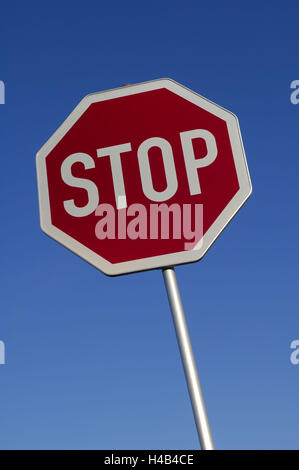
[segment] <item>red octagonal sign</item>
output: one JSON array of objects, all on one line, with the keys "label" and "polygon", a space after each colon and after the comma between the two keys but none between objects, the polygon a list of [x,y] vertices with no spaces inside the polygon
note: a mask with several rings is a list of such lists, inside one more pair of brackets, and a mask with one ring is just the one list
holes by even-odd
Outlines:
[{"label": "red octagonal sign", "polygon": [[37,165],[41,227],[50,236],[108,275],[113,275],[197,261],[201,258],[251,193],[251,185],[237,119],[235,115],[169,79],[161,79],[86,96],[37,154]]}]

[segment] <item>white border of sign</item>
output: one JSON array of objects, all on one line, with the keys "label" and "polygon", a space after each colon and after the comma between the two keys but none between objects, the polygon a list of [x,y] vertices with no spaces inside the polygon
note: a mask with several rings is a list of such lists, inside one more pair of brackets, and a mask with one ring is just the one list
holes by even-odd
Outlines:
[{"label": "white border of sign", "polygon": [[[245,202],[252,192],[252,188],[237,118],[234,114],[172,80],[167,78],[155,80],[88,95],[84,98],[39,151],[36,156],[40,217],[41,228],[45,233],[106,274],[111,276],[183,264],[197,261],[201,259],[222,231]],[[206,233],[199,246],[195,246],[192,250],[146,258],[138,260],[113,264],[103,258],[53,225],[51,219],[46,166],[46,157],[87,109],[93,103],[149,91],[165,88],[226,121],[227,125],[240,188],[236,194]]]}]

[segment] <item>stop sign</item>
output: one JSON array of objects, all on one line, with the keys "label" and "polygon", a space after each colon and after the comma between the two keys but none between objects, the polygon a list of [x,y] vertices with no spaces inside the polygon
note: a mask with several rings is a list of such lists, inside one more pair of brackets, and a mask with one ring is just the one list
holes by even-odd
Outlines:
[{"label": "stop sign", "polygon": [[161,79],[86,96],[37,154],[37,166],[41,227],[50,236],[108,275],[114,275],[196,261],[201,258],[251,193],[251,185],[237,119],[235,115],[169,79]]}]

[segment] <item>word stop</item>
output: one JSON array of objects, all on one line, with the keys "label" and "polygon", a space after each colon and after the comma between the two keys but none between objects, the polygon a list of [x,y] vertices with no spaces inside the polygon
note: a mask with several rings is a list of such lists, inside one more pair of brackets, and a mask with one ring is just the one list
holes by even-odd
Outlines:
[{"label": "word stop", "polygon": [[[142,188],[145,196],[151,201],[160,202],[169,200],[176,192],[178,188],[178,182],[171,144],[165,138],[151,137],[142,142],[138,148],[137,152]],[[196,129],[179,133],[184,158],[190,193],[192,195],[200,194],[201,190],[198,172],[197,170],[213,163],[217,156],[218,151],[214,134],[204,129]],[[76,162],[81,162],[86,170],[95,168],[95,161],[88,153],[75,153],[68,156],[61,165],[61,176],[63,181],[70,186],[86,190],[88,194],[88,203],[82,207],[78,207],[73,199],[63,201],[66,212],[74,217],[86,217],[95,211],[99,203],[99,192],[95,183],[89,179],[76,177],[72,173],[72,167]],[[97,149],[97,158],[109,157],[111,166],[114,191],[117,210],[127,208],[127,201],[121,159],[125,158],[125,154],[132,151],[132,147],[130,143],[118,145]],[[166,179],[166,188],[161,192],[154,189],[149,159],[149,150],[154,147],[160,148]],[[193,140],[199,138],[205,141],[207,152],[205,156],[197,159],[194,153]]]}]

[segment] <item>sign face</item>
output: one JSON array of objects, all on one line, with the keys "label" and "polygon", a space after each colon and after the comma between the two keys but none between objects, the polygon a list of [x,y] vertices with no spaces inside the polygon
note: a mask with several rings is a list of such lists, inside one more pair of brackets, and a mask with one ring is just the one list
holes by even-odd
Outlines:
[{"label": "sign face", "polygon": [[115,275],[197,261],[203,256],[224,228],[251,194],[251,185],[237,119],[235,115],[168,78],[153,81],[89,95],[84,98],[37,154],[37,168],[41,226],[44,232],[108,275]]}]

